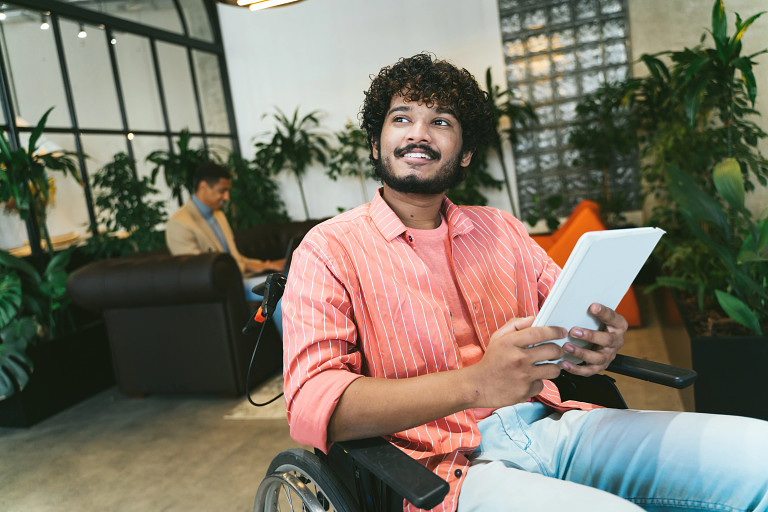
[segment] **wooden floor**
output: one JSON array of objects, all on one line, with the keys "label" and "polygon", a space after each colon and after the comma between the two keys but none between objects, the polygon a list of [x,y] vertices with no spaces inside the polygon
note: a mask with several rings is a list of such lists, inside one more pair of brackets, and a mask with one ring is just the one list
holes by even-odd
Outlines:
[{"label": "wooden floor", "polygon": [[[239,404],[242,400],[201,397],[150,396],[143,399],[129,399],[113,388],[29,429],[0,429],[0,512],[93,511],[136,512],[175,511],[247,511],[252,509],[252,499],[272,457],[283,449],[297,446],[289,437],[285,420],[225,420],[224,416]],[[686,354],[668,354],[657,311],[647,295],[639,294],[646,326],[628,331],[624,353],[658,361],[684,361]],[[691,399],[676,390],[617,376],[626,401],[633,409],[690,410]]]}]

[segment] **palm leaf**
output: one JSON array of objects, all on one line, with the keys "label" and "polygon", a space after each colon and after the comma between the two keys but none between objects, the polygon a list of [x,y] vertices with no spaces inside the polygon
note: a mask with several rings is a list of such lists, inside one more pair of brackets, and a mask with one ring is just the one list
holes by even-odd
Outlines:
[{"label": "palm leaf", "polygon": [[34,154],[36,150],[37,146],[37,142],[41,135],[45,127],[46,122],[49,115],[54,107],[51,107],[45,112],[32,132],[29,140],[28,151],[28,155],[30,156]]}]

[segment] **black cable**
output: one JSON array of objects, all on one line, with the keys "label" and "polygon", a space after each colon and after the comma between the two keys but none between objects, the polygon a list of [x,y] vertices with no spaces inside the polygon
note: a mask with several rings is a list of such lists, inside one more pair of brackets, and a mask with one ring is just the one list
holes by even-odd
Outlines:
[{"label": "black cable", "polygon": [[278,395],[266,402],[262,403],[255,403],[251,397],[250,390],[251,390],[250,383],[250,378],[253,364],[262,335],[267,322],[271,320],[271,316],[263,321],[256,341],[251,359],[249,365],[246,378],[246,390],[248,402],[257,407],[262,407],[270,404],[282,396],[283,396],[283,392],[279,393]]}]

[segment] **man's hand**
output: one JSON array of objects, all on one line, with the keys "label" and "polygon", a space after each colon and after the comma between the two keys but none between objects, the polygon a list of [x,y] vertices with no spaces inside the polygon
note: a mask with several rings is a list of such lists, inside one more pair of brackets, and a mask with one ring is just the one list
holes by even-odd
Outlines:
[{"label": "man's hand", "polygon": [[284,260],[251,260],[246,262],[246,269],[255,272],[278,271],[283,270]]},{"label": "man's hand", "polygon": [[566,361],[562,362],[562,368],[570,373],[583,376],[590,376],[606,369],[624,344],[624,334],[627,330],[628,326],[626,319],[611,309],[594,302],[590,307],[590,312],[605,324],[605,330],[596,331],[575,327],[570,330],[570,336],[587,341],[595,345],[590,348],[582,348],[568,342],[563,345],[564,352],[584,361],[585,365],[576,365]]},{"label": "man's hand", "polygon": [[362,377],[352,382],[343,393],[333,413],[328,428],[328,440],[338,441],[390,434],[430,422],[462,410],[479,407],[499,407],[523,402],[539,393],[543,387],[542,379],[551,379],[559,376],[560,368],[554,364],[538,364],[534,363],[563,357],[563,348],[553,343],[542,343],[565,337],[565,330],[558,327],[531,327],[533,317],[512,319],[493,334],[482,360],[475,364],[461,369],[437,372],[409,378],[393,379]]},{"label": "man's hand", "polygon": [[539,393],[543,388],[542,379],[554,379],[560,374],[560,368],[554,364],[536,364],[543,361],[559,359],[563,356],[563,350],[556,344],[543,342],[563,338],[566,334],[565,330],[559,327],[532,327],[533,317],[512,319],[493,334],[482,360],[476,364],[467,368],[476,387],[477,401],[472,407],[500,407],[523,402]]}]

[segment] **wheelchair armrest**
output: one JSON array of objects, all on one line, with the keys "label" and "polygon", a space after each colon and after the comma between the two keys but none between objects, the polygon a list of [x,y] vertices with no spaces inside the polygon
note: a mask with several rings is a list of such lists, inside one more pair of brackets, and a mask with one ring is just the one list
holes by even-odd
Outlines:
[{"label": "wheelchair armrest", "polygon": [[686,369],[665,364],[633,357],[618,354],[606,370],[616,373],[675,388],[680,389],[690,386],[695,381],[697,374],[694,370]]},{"label": "wheelchair armrest", "polygon": [[340,442],[335,444],[353,459],[355,463],[369,471],[391,488],[399,495],[417,507],[424,509],[430,509],[442,502],[449,490],[449,484],[383,438],[382,437]]}]

